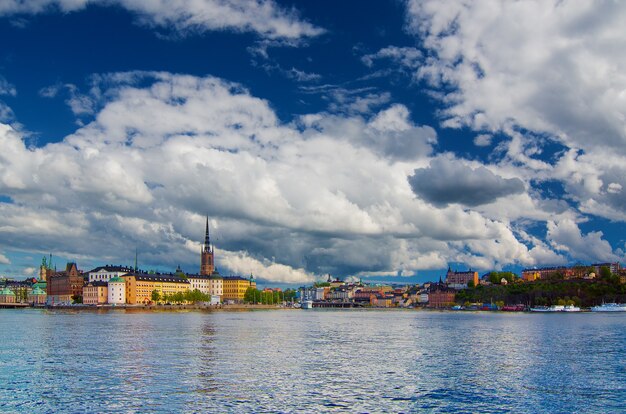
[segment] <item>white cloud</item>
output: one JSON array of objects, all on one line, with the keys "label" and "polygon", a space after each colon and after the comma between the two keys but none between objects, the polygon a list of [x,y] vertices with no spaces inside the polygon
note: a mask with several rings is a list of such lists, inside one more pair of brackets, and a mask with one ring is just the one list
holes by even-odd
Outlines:
[{"label": "white cloud", "polygon": [[[393,104],[371,114],[309,114],[291,124],[281,123],[267,101],[254,97],[240,85],[210,77],[135,72],[103,75],[95,79],[89,96],[98,101],[94,120],[59,142],[27,149],[20,132],[6,125],[0,125],[0,194],[10,196],[13,203],[0,203],[0,240],[11,240],[11,248],[26,250],[37,244],[38,249],[90,261],[107,260],[130,263],[138,247],[141,263],[168,266],[196,262],[206,214],[211,215],[219,263],[235,273],[253,273],[265,280],[299,284],[323,273],[355,274],[359,272],[403,272],[443,267],[449,258],[465,259],[474,266],[532,262],[532,257],[505,220],[458,206],[435,207],[415,197],[406,178],[415,168],[428,166],[437,135],[432,128],[413,124],[407,107]],[[532,217],[541,219],[542,206],[530,203]]]},{"label": "white cloud", "polygon": [[373,66],[373,65],[376,60],[389,59],[407,68],[417,68],[423,59],[423,55],[421,51],[412,47],[404,47],[388,46],[373,54],[364,55],[361,59],[364,64],[369,67]]},{"label": "white cloud", "polygon": [[481,147],[483,147],[490,146],[492,142],[493,136],[488,134],[480,134],[475,137],[473,143],[474,141],[474,145]]},{"label": "white cloud", "polygon": [[193,31],[226,30],[245,32],[254,32],[263,37],[271,39],[310,37],[322,34],[324,30],[300,19],[295,11],[282,9],[273,0],[207,0],[203,1],[185,0],[151,1],[117,0],[41,0],[33,1],[7,0],[0,3],[0,15],[31,14],[45,13],[58,10],[64,13],[77,12],[91,5],[109,6],[114,5],[122,7],[135,14],[140,22],[150,26],[173,29],[181,33]]},{"label": "white cloud", "polygon": [[440,97],[447,106],[441,113],[447,126],[456,127],[467,125],[477,130],[493,131],[506,129],[509,125],[518,125],[531,131],[546,132],[567,145],[587,149],[597,146],[609,146],[624,154],[626,131],[623,124],[626,114],[626,56],[621,52],[626,46],[626,4],[612,1],[548,1],[540,0],[519,2],[486,0],[472,2],[452,1],[447,2],[412,0],[407,3],[407,29],[420,37],[430,56],[416,74],[437,88],[445,84],[455,90]]},{"label": "white cloud", "polygon": [[11,264],[11,262],[5,255],[0,253],[0,264]]},{"label": "white cloud", "polygon": [[566,252],[573,258],[590,262],[605,261],[615,261],[620,259],[613,251],[610,245],[606,240],[602,239],[603,233],[599,231],[597,232],[590,232],[586,235],[582,234],[577,224],[572,220],[565,219],[558,222],[548,221],[547,224],[548,231],[547,238],[555,249]]},{"label": "white cloud", "polygon": [[0,95],[4,95],[15,96],[17,95],[17,91],[14,85],[10,84],[1,74],[0,77]]}]

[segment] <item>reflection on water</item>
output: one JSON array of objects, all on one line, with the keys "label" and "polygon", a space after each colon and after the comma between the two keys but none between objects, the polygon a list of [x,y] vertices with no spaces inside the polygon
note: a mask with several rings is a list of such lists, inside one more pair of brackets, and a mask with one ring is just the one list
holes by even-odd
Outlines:
[{"label": "reflection on water", "polygon": [[624,412],[626,408],[626,315],[574,314],[555,315],[342,310],[230,312],[64,312],[29,310],[3,310],[0,315],[0,412],[318,412],[323,411],[374,412]]}]

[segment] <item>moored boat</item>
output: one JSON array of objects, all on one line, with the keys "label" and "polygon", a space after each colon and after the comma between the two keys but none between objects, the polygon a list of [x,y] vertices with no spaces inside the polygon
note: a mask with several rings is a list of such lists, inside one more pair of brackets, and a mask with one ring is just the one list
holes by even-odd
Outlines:
[{"label": "moored boat", "polygon": [[604,304],[597,306],[592,307],[591,310],[593,312],[626,312],[626,304],[608,303],[604,303]]},{"label": "moored boat", "polygon": [[565,312],[579,312],[581,311],[580,307],[574,306],[576,305],[566,305],[563,310]]},{"label": "moored boat", "polygon": [[525,310],[525,305],[521,304],[516,304],[518,305],[507,305],[503,306],[501,310],[503,311],[514,312],[520,312]]},{"label": "moored boat", "polygon": [[312,309],[313,307],[313,301],[311,300],[303,300],[301,304],[301,309]]}]

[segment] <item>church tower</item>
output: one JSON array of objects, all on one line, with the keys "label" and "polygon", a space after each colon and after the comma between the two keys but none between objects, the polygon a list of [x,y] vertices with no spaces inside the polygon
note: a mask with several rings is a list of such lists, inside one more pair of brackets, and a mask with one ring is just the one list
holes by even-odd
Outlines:
[{"label": "church tower", "polygon": [[209,231],[208,216],[206,222],[206,226],[205,239],[204,244],[201,249],[201,264],[200,275],[209,275],[213,274],[215,269],[214,260],[214,253],[210,241]]}]

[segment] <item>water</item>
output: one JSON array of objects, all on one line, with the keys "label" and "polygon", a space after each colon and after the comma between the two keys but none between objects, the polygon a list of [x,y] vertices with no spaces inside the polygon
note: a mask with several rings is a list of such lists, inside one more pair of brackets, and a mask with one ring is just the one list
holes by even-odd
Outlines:
[{"label": "water", "polygon": [[529,412],[626,412],[626,314],[540,314],[445,313],[418,311],[370,311],[342,310],[226,312],[142,312],[138,311],[82,312],[27,310],[0,310],[0,412],[34,413],[79,412],[312,412]]}]

